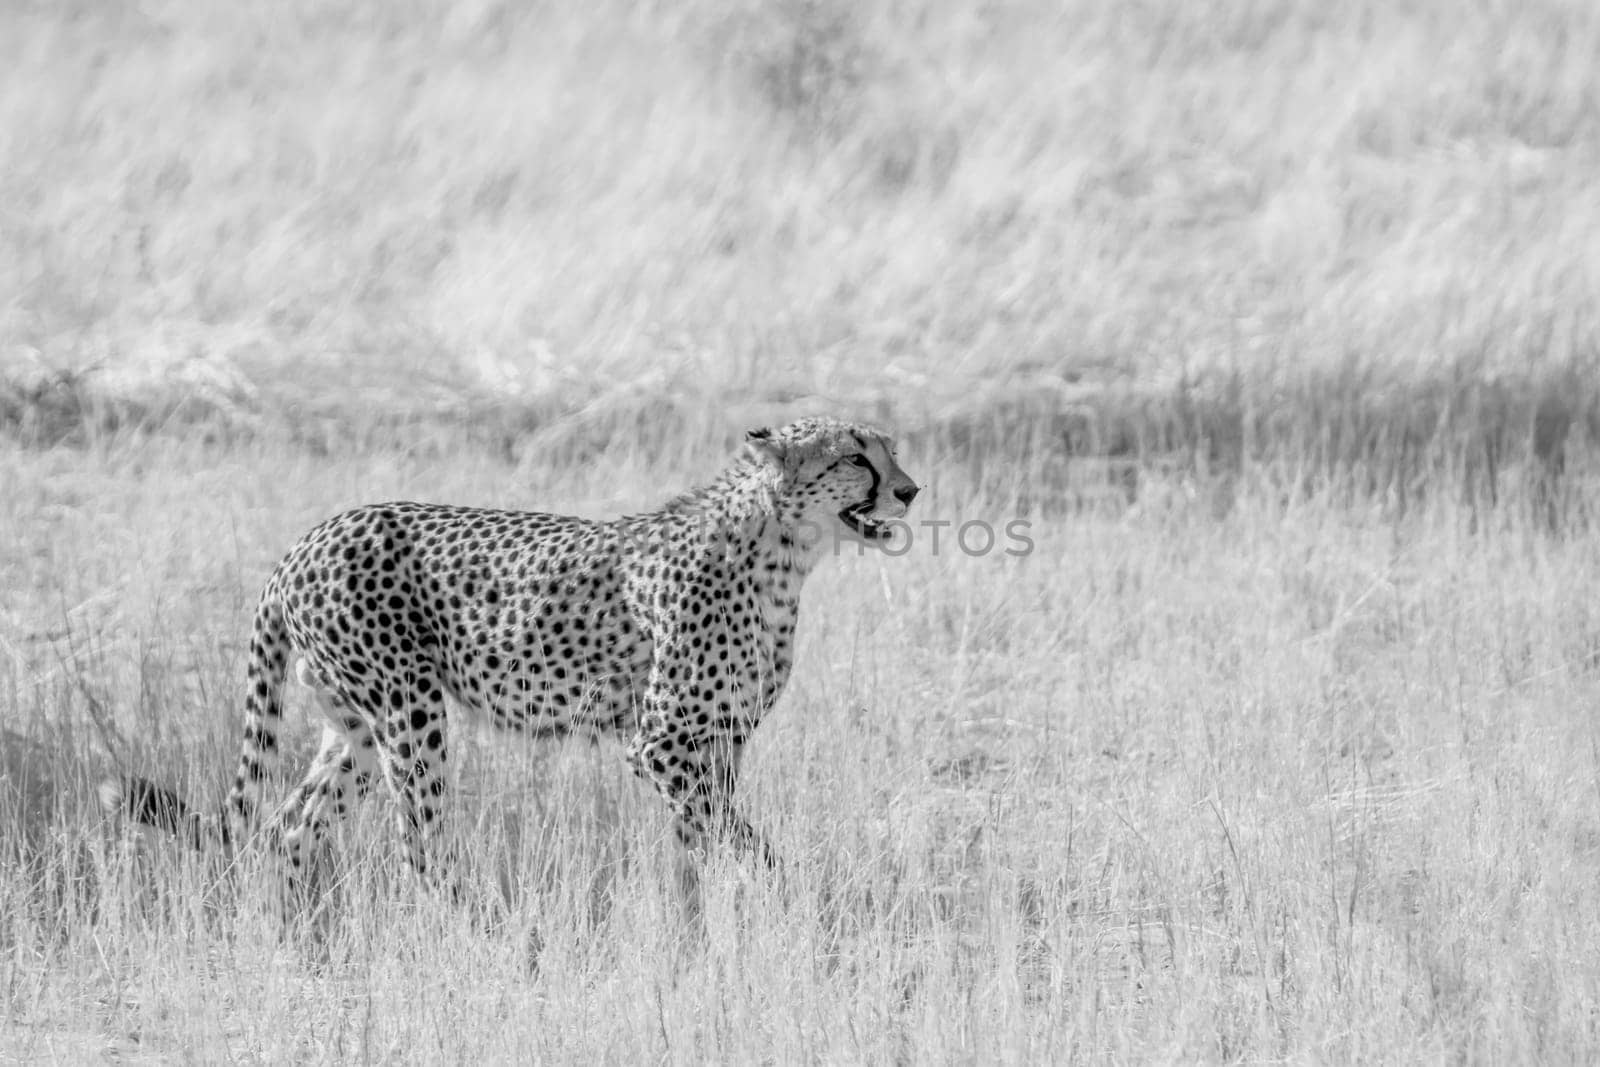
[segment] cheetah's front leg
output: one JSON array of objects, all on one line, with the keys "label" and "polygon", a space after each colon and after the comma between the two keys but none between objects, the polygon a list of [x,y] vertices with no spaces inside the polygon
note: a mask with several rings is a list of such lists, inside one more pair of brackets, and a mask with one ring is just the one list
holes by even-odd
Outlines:
[{"label": "cheetah's front leg", "polygon": [[769,845],[734,808],[733,799],[743,742],[730,736],[695,736],[684,726],[657,716],[636,734],[627,748],[627,758],[637,774],[651,782],[678,817],[677,832],[683,846],[692,851],[702,847],[706,838],[727,842],[741,853],[756,853],[769,869],[777,866],[776,857]]}]

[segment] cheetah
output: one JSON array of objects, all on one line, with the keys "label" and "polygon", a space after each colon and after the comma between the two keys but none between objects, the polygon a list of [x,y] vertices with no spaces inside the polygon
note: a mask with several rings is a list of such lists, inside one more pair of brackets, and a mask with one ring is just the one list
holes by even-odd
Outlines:
[{"label": "cheetah", "polygon": [[168,790],[142,779],[110,780],[100,790],[105,806],[190,839],[230,847],[256,833],[264,783],[281,750],[282,688],[290,671],[313,691],[326,724],[311,768],[269,819],[266,840],[300,872],[328,833],[380,777],[393,797],[406,863],[424,881],[438,884],[429,856],[445,793],[447,704],[497,728],[542,739],[574,734],[622,739],[626,761],[666,800],[681,842],[691,850],[716,840],[775,864],[772,850],[731,803],[742,750],[789,680],[802,582],[824,554],[840,544],[879,545],[888,540],[920,489],[896,462],[891,439],[880,430],[831,418],[805,418],[776,430],[751,429],[739,456],[719,477],[649,513],[606,520],[411,502],[367,505],[339,514],[306,533],[270,574],[253,618],[244,695],[242,754],[222,814],[205,818]]}]

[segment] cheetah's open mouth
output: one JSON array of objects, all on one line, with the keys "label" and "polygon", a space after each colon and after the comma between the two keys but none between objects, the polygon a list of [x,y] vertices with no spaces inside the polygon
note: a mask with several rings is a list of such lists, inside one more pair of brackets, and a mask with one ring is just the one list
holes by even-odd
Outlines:
[{"label": "cheetah's open mouth", "polygon": [[871,501],[867,500],[838,512],[838,517],[842,523],[865,541],[884,540],[891,536],[891,532],[885,525],[866,518],[865,513],[871,509]]}]

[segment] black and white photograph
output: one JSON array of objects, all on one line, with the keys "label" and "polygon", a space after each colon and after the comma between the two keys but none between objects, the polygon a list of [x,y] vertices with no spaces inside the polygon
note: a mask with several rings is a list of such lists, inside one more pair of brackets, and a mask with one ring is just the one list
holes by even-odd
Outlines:
[{"label": "black and white photograph", "polygon": [[1600,1062],[1600,2],[1559,0],[0,0],[0,1064],[942,1065],[947,1064],[1588,1064]]}]

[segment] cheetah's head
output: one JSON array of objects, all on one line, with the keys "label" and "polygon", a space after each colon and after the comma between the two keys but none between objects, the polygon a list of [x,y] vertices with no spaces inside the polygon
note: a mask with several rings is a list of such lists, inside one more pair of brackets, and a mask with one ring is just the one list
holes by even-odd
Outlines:
[{"label": "cheetah's head", "polygon": [[771,465],[776,474],[776,498],[780,513],[789,525],[807,525],[814,533],[836,523],[851,535],[869,544],[887,540],[893,531],[884,524],[905,515],[919,488],[895,461],[891,439],[879,429],[820,417],[803,419],[776,430],[756,429],[746,434],[747,448],[756,461]]}]

